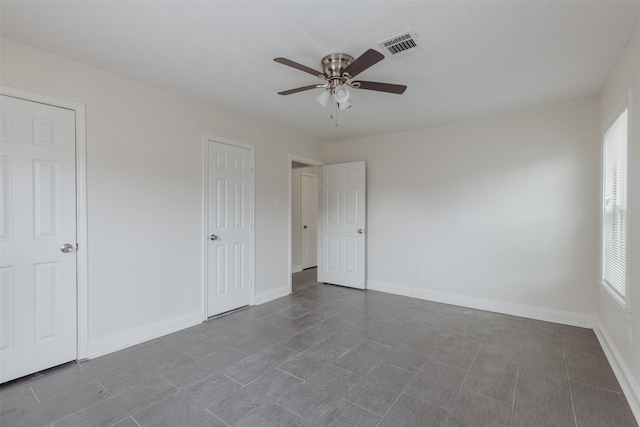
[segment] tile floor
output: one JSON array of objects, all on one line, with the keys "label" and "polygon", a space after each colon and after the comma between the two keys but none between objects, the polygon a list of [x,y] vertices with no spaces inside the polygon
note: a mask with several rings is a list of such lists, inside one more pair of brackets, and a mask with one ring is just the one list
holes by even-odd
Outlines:
[{"label": "tile floor", "polygon": [[20,426],[109,426],[128,427],[151,426],[475,426],[638,426],[593,331],[369,291],[316,284],[314,269],[295,274],[293,295],[195,326],[183,331],[93,360],[69,364],[4,385],[0,390],[1,427]]}]

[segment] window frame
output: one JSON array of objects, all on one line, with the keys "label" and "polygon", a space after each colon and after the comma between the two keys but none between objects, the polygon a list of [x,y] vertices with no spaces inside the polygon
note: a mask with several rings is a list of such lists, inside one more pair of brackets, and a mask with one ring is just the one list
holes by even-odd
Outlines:
[{"label": "window frame", "polygon": [[[600,226],[599,230],[600,242],[600,268],[599,283],[622,309],[625,313],[630,314],[631,310],[630,305],[630,295],[631,291],[630,287],[631,267],[631,221],[632,201],[630,184],[632,183],[632,137],[631,132],[632,126],[631,122],[632,116],[631,91],[629,90],[616,105],[616,106],[610,113],[607,120],[602,124],[604,125],[601,133],[601,165],[600,188],[601,192],[600,203]],[[627,116],[627,165],[626,182],[627,180],[626,197],[627,206],[626,209],[626,216],[625,233],[626,237],[625,252],[625,292],[623,296],[611,285],[604,280],[605,249],[604,228],[606,181],[606,135],[613,125],[618,121],[626,110]]]}]

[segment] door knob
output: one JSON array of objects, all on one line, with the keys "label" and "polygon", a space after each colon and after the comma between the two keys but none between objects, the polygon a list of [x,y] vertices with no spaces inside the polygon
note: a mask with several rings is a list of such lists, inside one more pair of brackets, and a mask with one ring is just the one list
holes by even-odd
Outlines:
[{"label": "door knob", "polygon": [[66,243],[60,247],[61,252],[65,253],[69,253],[73,251],[73,245]]},{"label": "door knob", "polygon": [[211,234],[209,237],[210,240],[213,241],[218,240],[218,236],[214,234]]},{"label": "door knob", "polygon": [[357,232],[359,234],[363,234],[364,232],[364,230],[362,229],[358,229]]},{"label": "door knob", "polygon": [[303,228],[306,229],[309,227],[307,225],[303,225]]}]

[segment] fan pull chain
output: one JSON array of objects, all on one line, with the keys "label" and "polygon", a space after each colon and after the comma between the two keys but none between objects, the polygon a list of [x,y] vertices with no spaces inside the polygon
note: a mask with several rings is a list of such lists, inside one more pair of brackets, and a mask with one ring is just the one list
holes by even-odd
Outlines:
[{"label": "fan pull chain", "polygon": [[335,104],[331,99],[330,104],[330,119],[333,120],[334,116],[334,104]]}]

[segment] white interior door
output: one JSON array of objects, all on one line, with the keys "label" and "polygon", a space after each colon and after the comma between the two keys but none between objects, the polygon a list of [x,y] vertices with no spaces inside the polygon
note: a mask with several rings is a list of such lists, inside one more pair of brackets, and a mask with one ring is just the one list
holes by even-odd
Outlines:
[{"label": "white interior door", "polygon": [[0,99],[0,141],[1,145],[0,168],[0,323],[0,382],[4,382],[73,360],[77,358],[76,245],[75,166],[75,113],[69,110],[2,95]]},{"label": "white interior door", "polygon": [[365,214],[366,204],[366,170],[364,161],[321,166],[320,170],[321,180],[320,236],[319,249],[320,253],[318,269],[318,281],[362,289],[365,289],[365,278],[366,218]]},{"label": "white interior door", "polygon": [[207,255],[207,315],[212,316],[251,304],[251,241],[252,215],[251,211],[252,189],[252,158],[250,149],[209,140],[207,169],[208,176],[207,213],[208,242]]},{"label": "white interior door", "polygon": [[318,213],[318,181],[317,176],[303,173],[301,185],[302,203],[301,211],[302,223],[302,268],[309,268],[317,266],[317,255],[318,233],[317,221]]}]

